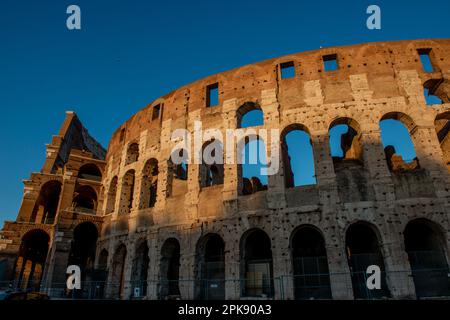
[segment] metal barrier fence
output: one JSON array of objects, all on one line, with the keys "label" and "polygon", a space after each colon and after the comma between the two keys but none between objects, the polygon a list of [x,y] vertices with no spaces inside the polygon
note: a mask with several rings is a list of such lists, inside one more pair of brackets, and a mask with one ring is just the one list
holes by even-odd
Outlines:
[{"label": "metal barrier fence", "polygon": [[[278,276],[274,278],[254,277],[246,279],[189,279],[167,280],[127,281],[120,283],[97,281],[82,282],[80,290],[68,290],[65,283],[52,284],[49,288],[41,285],[40,291],[46,293],[53,299],[158,299],[163,300],[178,299],[189,300],[193,299],[204,300],[247,299],[275,299],[279,300],[292,299],[327,299],[351,297],[358,299],[397,299],[399,291],[405,297],[450,299],[450,274],[448,269],[417,269],[419,270],[407,271],[381,272],[381,289],[368,289],[367,284],[370,275],[363,272],[337,273],[316,273]],[[0,282],[0,291],[9,290],[14,291],[27,289],[17,285],[13,280],[9,282]],[[392,295],[393,291],[397,292],[397,296]]]}]

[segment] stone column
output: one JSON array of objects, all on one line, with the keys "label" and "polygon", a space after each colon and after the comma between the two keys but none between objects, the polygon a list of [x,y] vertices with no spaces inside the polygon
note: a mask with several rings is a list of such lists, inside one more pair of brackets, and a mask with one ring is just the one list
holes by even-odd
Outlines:
[{"label": "stone column", "polygon": [[[263,128],[267,130],[267,138],[264,142],[265,144],[268,163],[268,166],[278,169],[268,176],[268,183],[267,202],[269,208],[273,209],[286,207],[285,187],[282,169],[281,145],[279,140],[281,135],[279,106],[276,89],[271,89],[261,91],[261,106],[264,116],[264,124]],[[278,163],[272,163],[272,161],[276,161]],[[272,141],[275,137],[276,141]]]},{"label": "stone column", "polygon": [[[223,194],[224,212],[225,216],[231,216],[237,214],[237,205],[239,182],[237,161],[238,157],[236,147],[236,141],[229,141],[228,137],[225,134],[225,139],[224,148],[225,152],[224,175],[224,182],[222,196]],[[237,129],[237,118],[236,114],[237,108],[237,99],[231,99],[223,102],[222,113],[223,123],[222,127],[226,129]]]},{"label": "stone column", "polygon": [[365,126],[361,133],[361,141],[363,152],[364,167],[368,170],[369,174],[368,186],[372,186],[375,193],[375,201],[387,201],[392,204],[394,204],[395,194],[394,186],[389,169],[387,165],[386,159],[383,148],[381,137],[381,133],[379,125],[374,118],[374,122]]},{"label": "stone column", "polygon": [[385,222],[385,227],[387,230],[385,239],[381,249],[383,254],[386,272],[386,279],[388,287],[393,298],[400,299],[415,299],[415,288],[413,280],[408,256],[402,244],[403,239],[398,233],[398,231],[396,227]]},{"label": "stone column", "polygon": [[350,271],[347,260],[347,256],[345,250],[345,236],[340,236],[339,231],[331,232],[330,228],[330,232],[325,234],[325,239],[330,278],[330,283],[332,295],[332,298],[338,300],[346,300],[353,299],[353,289]]}]

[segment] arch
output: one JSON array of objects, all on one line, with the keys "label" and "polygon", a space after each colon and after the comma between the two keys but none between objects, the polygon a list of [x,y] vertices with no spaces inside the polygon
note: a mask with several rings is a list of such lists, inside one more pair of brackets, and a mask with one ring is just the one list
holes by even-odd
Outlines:
[{"label": "arch", "polygon": [[[379,240],[379,233],[377,228],[371,224],[363,221],[359,221],[350,225],[347,229],[345,237],[345,244],[348,263],[350,269],[353,288],[354,299],[375,299],[385,297],[390,297],[390,293],[386,281],[384,261]],[[366,285],[367,277],[367,267],[371,265],[377,265],[381,271],[381,290],[369,290]]]},{"label": "arch", "polygon": [[147,161],[145,165],[142,173],[141,192],[139,203],[139,208],[144,209],[154,207],[156,203],[157,193],[158,175],[159,171],[158,166],[158,161],[154,158],[152,158]]},{"label": "arch", "polygon": [[237,124],[237,128],[245,128],[255,126],[260,126],[264,124],[264,116],[263,112],[261,108],[258,103],[248,101],[243,104],[237,109],[236,114]]},{"label": "arch", "polygon": [[36,291],[39,291],[45,267],[46,260],[49,248],[50,238],[48,233],[41,229],[34,229],[27,232],[22,238],[18,256],[16,264],[15,271],[17,282],[17,287],[22,289],[31,288]]},{"label": "arch", "polygon": [[85,185],[78,185],[74,193],[74,196],[72,202],[72,206],[75,211],[79,211],[89,213],[95,213],[97,206],[97,194],[95,190],[91,186]]},{"label": "arch", "polygon": [[344,160],[357,160],[362,162],[362,148],[360,140],[361,138],[361,129],[359,123],[354,119],[346,117],[341,117],[332,121],[329,127],[330,143],[331,154],[333,158],[334,163]]},{"label": "arch", "polygon": [[428,219],[419,218],[411,221],[407,224],[403,233],[404,237],[405,249],[408,255],[417,297],[420,298],[429,297],[450,296],[450,284],[448,280],[449,269],[448,264],[446,241],[444,234],[443,228]]},{"label": "arch", "polygon": [[121,193],[119,211],[119,215],[122,215],[130,213],[132,209],[134,200],[135,177],[135,171],[133,170],[128,170],[124,176],[122,182],[122,189]]},{"label": "arch", "polygon": [[380,120],[381,138],[384,148],[387,164],[390,171],[404,171],[418,169],[420,166],[416,154],[413,141],[413,130],[417,127],[412,119],[412,118],[405,114],[400,112],[391,112],[384,115]]},{"label": "arch", "polygon": [[238,174],[239,181],[238,186],[240,195],[249,195],[261,191],[267,190],[268,178],[267,174],[264,174],[263,170],[267,167],[267,155],[264,140],[259,136],[255,134],[250,134],[241,139],[237,144]]},{"label": "arch", "polygon": [[149,255],[149,248],[146,240],[144,239],[137,243],[133,263],[131,281],[132,289],[133,287],[134,297],[143,297],[147,295],[147,285],[149,262],[150,262]]},{"label": "arch", "polygon": [[126,158],[125,165],[129,165],[130,164],[138,161],[139,157],[139,144],[135,142],[129,145],[127,150],[127,154]]},{"label": "arch", "polygon": [[224,180],[224,156],[223,147],[222,143],[218,140],[213,139],[204,143],[202,147],[201,161],[199,173],[200,177],[200,186],[203,188],[211,186],[223,184]]},{"label": "arch", "polygon": [[291,124],[282,131],[281,138],[281,148],[284,171],[285,184],[287,188],[299,186],[316,184],[313,148],[309,132],[305,126],[300,124]]},{"label": "arch", "polygon": [[294,230],[291,235],[290,245],[294,275],[294,295],[296,299],[332,299],[327,256],[324,237],[321,232],[315,227],[311,225],[302,225]]},{"label": "arch", "polygon": [[255,228],[245,232],[241,238],[240,247],[241,277],[244,281],[244,286],[241,288],[243,297],[273,297],[274,292],[273,277],[273,263],[271,245],[271,241],[268,235],[263,230]]},{"label": "arch", "polygon": [[61,182],[54,180],[52,180],[47,182],[41,187],[39,195],[34,207],[31,217],[30,222],[48,224],[53,224],[57,212],[60,199],[60,195],[62,186]]},{"label": "arch", "polygon": [[345,117],[341,117],[332,121],[329,128],[330,148],[336,180],[339,181],[338,186],[338,190],[339,196],[342,202],[357,202],[370,200],[372,195],[368,186],[368,172],[364,169],[363,148],[361,140],[361,128],[357,121],[351,118]]},{"label": "arch", "polygon": [[423,84],[425,101],[428,106],[435,105],[444,104],[444,100],[447,104],[449,101],[448,90],[444,87],[448,87],[448,83],[444,85],[445,79],[429,79]]},{"label": "arch", "polygon": [[187,180],[188,178],[188,158],[189,154],[186,149],[182,148],[181,148],[172,152],[171,157],[169,160],[169,162],[172,168],[173,174],[173,178],[180,180]]},{"label": "arch", "polygon": [[96,247],[98,236],[98,231],[96,226],[91,222],[82,222],[75,227],[73,231],[73,236],[67,265],[78,265],[81,270],[82,281],[88,280],[92,280],[94,269],[94,265],[96,253]]},{"label": "arch", "polygon": [[160,277],[161,282],[160,287],[160,299],[172,299],[180,297],[179,282],[180,254],[180,244],[178,240],[174,238],[168,238],[164,243],[161,249],[160,272]]},{"label": "arch", "polygon": [[83,179],[95,181],[101,181],[102,179],[102,175],[101,171],[97,165],[92,163],[88,163],[81,166],[78,172],[78,178]]},{"label": "arch", "polygon": [[114,176],[110,183],[107,195],[106,209],[105,213],[108,214],[113,213],[115,210],[115,204],[116,200],[117,192],[118,179],[117,176]]},{"label": "arch", "polygon": [[105,248],[100,251],[100,252],[98,260],[98,269],[101,270],[107,270],[108,266],[108,262],[109,252]]},{"label": "arch", "polygon": [[450,133],[449,135],[450,129],[450,110],[439,114],[436,116],[434,124],[435,124],[435,128],[438,139],[443,155],[443,159],[446,166],[450,172]]},{"label": "arch", "polygon": [[125,244],[120,244],[116,249],[113,256],[111,272],[110,281],[109,285],[111,286],[110,293],[111,291],[111,298],[119,299],[123,298],[125,279],[125,265],[127,254],[127,249]]},{"label": "arch", "polygon": [[195,296],[199,299],[225,300],[225,244],[221,236],[215,233],[209,233],[200,238],[197,243],[196,250],[196,280]]}]

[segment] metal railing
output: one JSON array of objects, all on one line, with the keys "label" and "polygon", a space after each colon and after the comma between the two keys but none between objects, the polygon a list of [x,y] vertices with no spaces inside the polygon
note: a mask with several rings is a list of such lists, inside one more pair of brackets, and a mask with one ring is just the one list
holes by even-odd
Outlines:
[{"label": "metal railing", "polygon": [[[226,279],[216,276],[211,279],[182,279],[176,280],[158,279],[152,279],[144,281],[125,281],[121,283],[102,281],[90,281],[82,282],[80,290],[68,290],[65,283],[55,283],[48,287],[41,285],[40,291],[46,293],[53,299],[106,299],[110,300],[123,299],[137,299],[170,300],[174,299],[193,300],[255,299],[266,300],[272,299],[281,300],[288,300],[297,299],[301,300],[348,299],[409,299],[414,298],[425,299],[450,299],[450,274],[448,269],[420,269],[422,270],[381,272],[381,289],[369,289],[366,285],[369,275],[363,272],[329,273],[307,273],[292,275],[284,275],[267,279],[259,277],[248,279]],[[0,285],[0,291],[11,290],[28,290],[23,288],[19,289],[15,281],[2,281]],[[392,296],[394,291],[398,296]]]}]

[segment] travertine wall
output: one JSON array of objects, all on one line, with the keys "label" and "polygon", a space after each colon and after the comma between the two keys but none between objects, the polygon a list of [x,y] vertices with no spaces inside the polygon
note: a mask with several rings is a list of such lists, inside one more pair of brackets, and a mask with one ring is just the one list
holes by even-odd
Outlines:
[{"label": "travertine wall", "polygon": [[[353,295],[345,248],[345,233],[351,224],[358,221],[370,223],[377,231],[386,271],[395,276],[388,276],[388,286],[394,298],[415,297],[414,285],[409,275],[410,267],[404,245],[403,232],[408,222],[416,218],[425,218],[439,225],[446,239],[445,248],[449,261],[450,229],[450,202],[447,137],[437,138],[444,132],[450,118],[450,55],[450,40],[419,40],[367,44],[323,49],[286,56],[242,67],[202,79],[178,89],[155,101],[137,113],[114,133],[107,152],[101,192],[95,223],[101,231],[97,244],[97,253],[108,251],[109,281],[117,280],[117,275],[112,275],[115,254],[119,247],[122,258],[124,244],[126,249],[121,299],[132,296],[133,261],[137,261],[137,249],[143,241],[147,241],[149,258],[147,299],[157,299],[161,288],[161,252],[164,242],[172,237],[180,243],[180,279],[189,280],[196,278],[196,260],[198,241],[211,232],[220,235],[225,245],[225,279],[241,279],[241,238],[250,229],[257,228],[265,231],[271,240],[274,278],[287,277],[283,289],[275,285],[275,298],[293,298],[292,281],[288,280],[293,274],[290,242],[293,232],[301,225],[313,225],[322,233],[325,240],[333,299],[351,299]],[[187,180],[174,179],[174,171],[169,159],[176,142],[170,140],[174,129],[184,128],[193,133],[195,121],[200,120],[204,129],[216,128],[222,130],[237,128],[242,106],[258,106],[264,113],[264,124],[258,128],[283,130],[296,124],[307,130],[311,138],[314,156],[316,185],[286,188],[282,158],[279,173],[269,177],[268,189],[249,195],[241,195],[242,183],[241,171],[238,165],[224,164],[223,184],[201,188],[199,165],[189,164]],[[379,124],[382,119],[397,119],[403,122],[410,132],[420,168],[398,172],[389,170],[382,144]],[[330,155],[329,130],[333,124],[347,123],[358,130],[359,149],[351,149],[348,154],[358,158],[363,164],[356,168],[337,164]],[[148,206],[148,161],[158,162],[158,171],[151,181],[157,184],[156,204]],[[433,82],[431,91],[443,98],[444,104],[427,106],[422,90]],[[206,107],[207,87],[216,83],[219,89],[219,106]],[[420,49],[431,49],[430,56],[434,68],[433,72],[424,72],[418,54]],[[296,74],[294,78],[280,79],[280,63],[293,62]],[[225,298],[240,298],[239,281],[226,283]],[[332,54],[337,56],[338,70],[325,72],[322,58]],[[180,280],[181,298],[194,298],[194,286]],[[107,288],[108,297],[118,298],[118,288]],[[66,256],[52,254],[62,262],[57,264],[62,268]],[[159,117],[154,116],[153,107],[160,105]],[[268,156],[271,151],[270,141],[266,141]],[[139,154],[130,154],[130,149]]]},{"label": "travertine wall", "polygon": [[[345,230],[355,221],[367,221],[379,229],[380,241],[387,271],[410,270],[408,259],[404,249],[402,233],[409,220],[421,217],[434,221],[446,231],[447,247],[450,240],[448,171],[443,156],[448,150],[442,150],[436,132],[435,121],[437,117],[448,119],[450,104],[427,106],[423,94],[424,84],[431,79],[442,83],[434,92],[444,91],[448,98],[449,87],[445,85],[450,74],[450,40],[420,40],[367,44],[324,49],[291,55],[242,67],[197,81],[160,98],[136,114],[119,128],[113,136],[107,154],[107,167],[104,181],[105,191],[113,178],[118,177],[117,195],[121,195],[125,173],[131,169],[136,172],[135,197],[130,213],[119,215],[117,210],[106,216],[98,249],[106,248],[110,253],[110,262],[116,248],[124,242],[128,249],[124,278],[129,280],[135,242],[143,238],[148,240],[150,258],[149,279],[158,281],[161,246],[167,238],[177,238],[181,246],[180,279],[194,279],[196,243],[204,234],[217,233],[225,240],[226,279],[240,279],[240,238],[248,229],[257,228],[264,230],[271,238],[274,269],[274,277],[293,274],[289,240],[294,229],[303,224],[314,225],[324,234],[330,273],[349,272],[345,251]],[[249,102],[259,105],[264,114],[264,128],[283,129],[293,124],[300,124],[307,129],[312,139],[317,184],[313,186],[285,188],[282,167],[279,173],[269,178],[268,190],[245,196],[239,194],[241,182],[237,165],[224,165],[224,184],[202,189],[199,185],[199,165],[189,165],[187,181],[172,180],[168,160],[175,143],[170,140],[171,131],[183,127],[192,132],[194,120],[201,120],[203,128],[233,129],[237,127],[238,108]],[[328,134],[330,126],[341,118],[351,119],[359,128],[359,140],[364,168],[364,196],[355,195],[351,190],[340,190],[340,182],[330,155]],[[421,169],[412,173],[396,174],[389,171],[381,141],[379,122],[383,119],[399,119],[409,128]],[[153,208],[139,210],[140,178],[147,159],[156,158],[159,165],[157,201]],[[388,280],[393,297],[414,296],[414,287],[407,275]],[[333,298],[352,298],[352,291],[349,276],[331,278]],[[219,89],[219,106],[206,107],[206,87],[217,82]],[[418,53],[419,49],[429,49],[434,71],[430,73],[423,72]],[[337,71],[324,72],[322,56],[336,53],[339,67]],[[279,64],[293,60],[296,71],[295,77],[281,80]],[[130,143],[139,143],[139,156],[136,162],[124,165]],[[239,290],[227,287],[226,298],[239,298]],[[152,108],[161,104],[162,112],[159,118],[152,120]],[[149,286],[148,297],[157,298],[157,287]],[[192,297],[193,291],[182,292],[183,298]],[[132,289],[128,287],[122,297],[129,297]],[[270,142],[266,142],[267,149],[270,154]],[[116,196],[116,209],[120,205]],[[275,296],[281,298],[276,288]]]}]

